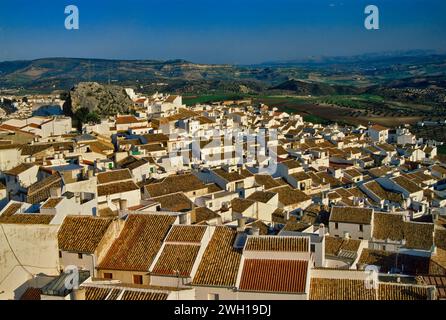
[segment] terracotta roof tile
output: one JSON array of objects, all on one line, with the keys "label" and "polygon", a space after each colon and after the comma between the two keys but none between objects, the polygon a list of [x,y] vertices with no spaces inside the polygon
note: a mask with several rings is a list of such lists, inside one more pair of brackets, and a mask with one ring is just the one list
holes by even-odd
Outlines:
[{"label": "terracotta roof tile", "polygon": [[253,193],[246,199],[253,201],[262,202],[262,203],[266,203],[272,199],[272,198],[277,194],[273,192],[257,191]]},{"label": "terracotta roof tile", "polygon": [[23,163],[11,169],[4,172],[4,174],[15,176],[16,176],[35,166],[35,164],[31,163]]},{"label": "terracotta roof tile", "polygon": [[254,204],[256,202],[247,199],[235,198],[231,200],[231,206],[233,211],[237,213],[242,213]]},{"label": "terracotta roof tile", "polygon": [[96,301],[101,300],[105,300],[107,296],[108,296],[112,289],[103,287],[86,287],[85,290],[86,290],[85,295],[85,300],[91,300]]},{"label": "terracotta roof tile", "polygon": [[145,188],[151,197],[157,197],[161,196],[175,193],[180,192],[189,192],[197,190],[205,189],[208,187],[193,174],[185,174],[183,175],[178,175],[166,177],[163,181],[149,184],[145,186]]},{"label": "terracotta roof tile", "polygon": [[278,193],[279,197],[279,201],[282,205],[286,206],[291,205],[296,205],[303,202],[310,200],[311,198],[303,192],[302,191],[293,189],[289,186],[281,186],[283,187],[273,188],[268,191]]},{"label": "terracotta roof tile", "polygon": [[201,246],[195,245],[180,245],[166,244],[163,249],[152,271],[153,274],[176,275],[177,270],[180,276],[190,276],[191,271],[197,257],[200,247]]},{"label": "terracotta roof tile", "polygon": [[27,198],[26,202],[34,204],[44,201],[50,197],[50,190],[53,188],[60,188],[63,183],[61,176],[57,173],[47,177],[31,185],[28,189]]},{"label": "terracotta roof tile", "polygon": [[114,194],[132,191],[139,190],[139,187],[132,181],[123,181],[125,182],[120,182],[110,183],[102,185],[98,185],[97,188],[98,192],[98,196],[101,196]]},{"label": "terracotta roof tile", "polygon": [[403,216],[400,214],[384,213],[376,212],[374,215],[373,238],[384,240],[389,239],[395,241],[399,241],[404,239],[403,220]]},{"label": "terracotta roof tile", "polygon": [[261,259],[246,259],[244,263],[239,286],[239,290],[251,291],[272,292],[295,293],[305,293],[308,265],[308,261],[296,260],[283,260]]},{"label": "terracotta roof tile", "polygon": [[233,244],[237,235],[236,231],[227,227],[216,227],[214,234],[205,251],[192,284],[199,285],[218,286],[227,287],[231,287],[235,286],[239,266],[241,258],[241,251],[233,248]]},{"label": "terracotta roof tile", "polygon": [[312,278],[310,284],[310,300],[376,300],[376,291],[373,289],[367,289],[364,280],[339,279]]},{"label": "terracotta roof tile", "polygon": [[215,168],[214,173],[218,175],[227,181],[232,182],[238,181],[253,176],[253,174],[248,171],[247,169],[241,170],[240,174],[238,171],[228,172],[222,169],[216,169]]},{"label": "terracotta roof tile", "polygon": [[340,252],[342,250],[354,251],[357,252],[359,248],[361,242],[360,240],[346,239],[341,238],[337,237],[326,237],[325,240],[325,254],[328,255],[337,256]]},{"label": "terracotta roof tile", "polygon": [[359,263],[364,264],[371,265],[375,265],[380,267],[380,272],[385,273],[389,271],[396,266],[400,269],[402,269],[403,274],[407,274],[411,275],[418,274],[427,274],[429,270],[429,265],[430,259],[425,257],[408,255],[406,254],[398,254],[398,259],[396,253],[387,251],[374,250],[368,249],[364,249],[361,254],[359,259]]},{"label": "terracotta roof tile", "polygon": [[149,214],[130,214],[125,223],[124,227],[119,236],[114,242],[104,258],[99,264],[99,269],[124,270],[147,271],[160,248],[165,237],[169,229],[176,219],[174,216]]},{"label": "terracotta roof tile", "polygon": [[371,224],[372,219],[373,209],[366,208],[350,207],[333,207],[330,214],[330,222],[352,223],[355,224]]},{"label": "terracotta roof tile", "polygon": [[114,170],[101,173],[100,172],[97,176],[97,180],[98,184],[102,184],[119,181],[132,179],[132,175],[128,169],[121,169],[119,170]]},{"label": "terracotta roof tile", "polygon": [[427,300],[428,296],[428,287],[424,286],[407,285],[401,284],[396,284],[380,283],[378,291],[378,300],[389,300],[393,301],[398,300]]},{"label": "terracotta roof tile", "polygon": [[90,254],[94,252],[102,239],[112,220],[107,218],[103,218],[86,216],[66,216],[58,232],[58,241],[59,249],[65,251]]},{"label": "terracotta roof tile", "polygon": [[257,236],[248,237],[244,250],[247,251],[260,251],[299,252],[305,252],[309,251],[309,242],[308,238],[302,237],[296,237],[264,236],[259,237]]},{"label": "terracotta roof tile", "polygon": [[54,208],[64,199],[62,197],[58,197],[56,198],[49,198],[41,207],[41,208],[45,209],[49,209]]},{"label": "terracotta roof tile", "polygon": [[274,179],[273,179],[271,175],[265,174],[256,174],[255,176],[255,180],[257,184],[264,186],[265,190],[266,190],[273,188],[278,187],[281,185]]},{"label": "terracotta roof tile", "polygon": [[11,216],[17,212],[17,211],[21,209],[22,205],[22,203],[12,203],[8,205],[7,206],[7,207],[3,209],[3,212],[1,216],[0,217],[7,217]]},{"label": "terracotta roof tile", "polygon": [[430,250],[432,246],[434,241],[433,237],[434,229],[434,224],[430,223],[405,222],[403,226],[405,239],[406,239],[406,247],[414,249]]},{"label": "terracotta roof tile", "polygon": [[220,217],[220,215],[208,208],[204,207],[197,207],[199,208],[195,208],[195,210],[191,215],[191,222],[192,224],[196,224],[200,223]]},{"label": "terracotta roof tile", "polygon": [[162,209],[167,211],[180,212],[189,211],[193,209],[193,202],[183,193],[174,193],[176,194],[171,194],[159,197],[149,199],[160,203]]},{"label": "terracotta roof tile", "polygon": [[404,239],[406,240],[405,247],[415,249],[430,250],[434,242],[434,224],[430,223],[423,223],[403,221],[403,217],[401,214],[389,213],[380,213],[378,212],[374,214],[374,220],[373,237],[376,239],[385,240],[389,239],[395,241],[400,241]]},{"label": "terracotta roof tile", "polygon": [[54,217],[54,215],[38,214],[16,214],[6,217],[0,217],[0,223],[11,224],[49,224],[52,220]]},{"label": "terracotta roof tile", "polygon": [[165,241],[168,242],[177,242],[196,243],[200,243],[207,228],[206,226],[201,226],[179,225],[174,225],[171,229]]},{"label": "terracotta roof tile", "polygon": [[143,301],[152,300],[165,300],[169,297],[167,293],[145,291],[147,292],[141,291],[129,290],[125,290],[121,298],[121,300],[141,300],[139,301],[145,300]]}]

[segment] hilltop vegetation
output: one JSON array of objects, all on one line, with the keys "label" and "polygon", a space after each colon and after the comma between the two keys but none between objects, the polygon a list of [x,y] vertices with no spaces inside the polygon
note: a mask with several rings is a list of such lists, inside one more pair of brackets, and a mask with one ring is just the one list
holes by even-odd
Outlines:
[{"label": "hilltop vegetation", "polygon": [[54,58],[0,63],[0,89],[19,94],[29,92],[53,92],[60,89],[69,92],[65,112],[73,116],[79,108],[84,108],[80,118],[93,120],[99,117],[128,112],[131,102],[125,94],[122,87],[131,87],[144,94],[151,94],[156,91],[184,95],[185,104],[202,103],[250,98],[256,103],[265,103],[285,111],[302,113],[306,117],[319,122],[332,121],[367,124],[373,122],[391,126],[406,123],[412,124],[422,120],[438,120],[446,118],[446,55],[421,52],[403,53],[334,58],[321,58],[298,61],[273,62],[256,65],[223,65],[197,64],[182,60],[157,61],[153,60],[110,60]]},{"label": "hilltop vegetation", "polygon": [[396,88],[401,89],[407,86],[419,87],[444,86],[446,71],[446,55],[412,53],[404,55],[381,55],[331,58],[322,58],[316,61],[310,60],[252,65],[199,64],[181,60],[158,61],[154,60],[117,60],[62,58],[48,58],[29,61],[16,61],[0,62],[0,88],[39,91],[68,90],[80,82],[88,82],[109,83],[130,86],[147,91],[162,91],[182,93],[203,94],[213,91],[239,93],[263,93],[273,91],[292,91],[297,95],[317,95],[354,94],[370,89]]},{"label": "hilltop vegetation", "polygon": [[84,121],[88,119],[92,120],[97,118],[111,115],[115,115],[119,113],[129,113],[132,102],[122,87],[111,85],[102,85],[95,82],[82,82],[71,89],[68,94],[64,107],[65,113],[71,115],[79,115],[79,120]]}]

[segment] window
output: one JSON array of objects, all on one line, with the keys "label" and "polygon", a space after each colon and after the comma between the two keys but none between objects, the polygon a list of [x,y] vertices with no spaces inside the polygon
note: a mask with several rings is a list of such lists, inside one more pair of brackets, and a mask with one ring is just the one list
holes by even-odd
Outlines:
[{"label": "window", "polygon": [[363,232],[363,225],[359,225],[359,231]]},{"label": "window", "polygon": [[311,252],[313,252],[314,254],[315,250],[315,244],[311,244],[310,248]]},{"label": "window", "polygon": [[62,258],[62,252],[63,251],[59,250],[59,258]]},{"label": "window", "polygon": [[142,275],[133,275],[133,283],[136,284],[143,284],[143,279]]},{"label": "window", "polygon": [[358,237],[359,240],[363,240],[363,237]]},{"label": "window", "polygon": [[112,279],[113,278],[112,273],[104,273],[104,278],[107,279]]},{"label": "window", "polygon": [[384,244],[382,247],[383,252],[384,251],[386,250],[386,246]]},{"label": "window", "polygon": [[213,206],[212,202],[209,202],[208,206],[210,207],[208,208],[212,208],[212,204]]},{"label": "window", "polygon": [[210,293],[209,295],[208,293],[208,300],[219,300],[219,294]]},{"label": "window", "polygon": [[336,221],[335,225],[335,229],[338,229],[338,223]]},{"label": "window", "polygon": [[82,253],[78,253],[78,259],[83,259],[83,254]]}]

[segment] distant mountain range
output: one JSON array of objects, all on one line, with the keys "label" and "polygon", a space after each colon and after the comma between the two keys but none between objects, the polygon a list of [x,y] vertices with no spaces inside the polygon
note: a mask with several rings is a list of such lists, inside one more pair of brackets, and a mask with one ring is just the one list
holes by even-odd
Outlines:
[{"label": "distant mountain range", "polygon": [[0,89],[22,89],[22,91],[49,92],[56,90],[68,90],[80,82],[92,81],[104,84],[110,83],[135,87],[144,91],[159,91],[192,93],[196,94],[210,92],[261,93],[267,91],[288,91],[309,94],[338,94],[355,92],[357,86],[366,87],[385,84],[394,81],[422,77],[443,77],[446,73],[446,55],[420,51],[374,54],[349,57],[321,57],[302,60],[264,63],[259,65],[226,65],[198,64],[183,60],[158,61],[154,60],[116,60],[69,58],[48,58],[26,61],[12,61],[0,62]]}]

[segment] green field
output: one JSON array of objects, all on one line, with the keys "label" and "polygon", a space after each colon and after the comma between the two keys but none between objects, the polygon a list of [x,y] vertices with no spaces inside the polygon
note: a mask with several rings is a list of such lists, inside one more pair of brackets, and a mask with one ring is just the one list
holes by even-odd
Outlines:
[{"label": "green field", "polygon": [[321,103],[335,105],[355,109],[363,109],[369,106],[374,105],[379,105],[383,104],[384,100],[382,97],[375,95],[364,94],[362,95],[353,96],[349,95],[337,95],[318,97],[317,102]]},{"label": "green field", "polygon": [[331,121],[315,115],[305,115],[304,114],[303,119],[305,122],[310,122],[316,124],[321,124],[326,125],[331,123]]},{"label": "green field", "polygon": [[242,99],[245,97],[243,95],[239,94],[209,94],[211,95],[189,96],[183,96],[183,102],[188,106],[201,103],[209,103],[227,100],[237,100]]}]

